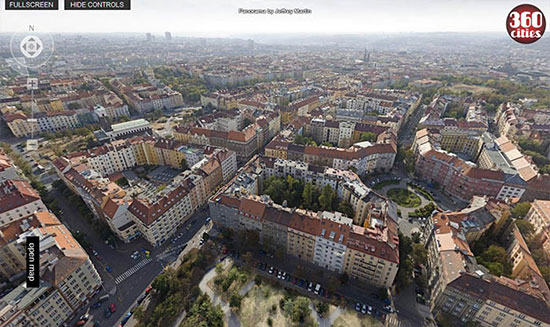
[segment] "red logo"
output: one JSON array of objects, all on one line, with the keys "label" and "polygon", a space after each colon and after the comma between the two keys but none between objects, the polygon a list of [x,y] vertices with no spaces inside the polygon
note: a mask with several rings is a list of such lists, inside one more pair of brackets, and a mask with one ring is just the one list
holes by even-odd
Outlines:
[{"label": "red logo", "polygon": [[528,4],[523,4],[515,7],[508,15],[506,22],[506,26],[508,33],[512,39],[519,43],[528,44],[535,42],[541,38],[545,32],[546,24],[545,16],[540,9],[535,6]]}]

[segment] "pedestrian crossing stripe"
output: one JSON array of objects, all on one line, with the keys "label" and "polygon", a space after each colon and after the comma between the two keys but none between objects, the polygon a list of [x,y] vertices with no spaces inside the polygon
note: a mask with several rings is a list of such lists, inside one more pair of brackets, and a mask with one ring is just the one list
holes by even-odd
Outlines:
[{"label": "pedestrian crossing stripe", "polygon": [[120,275],[115,279],[115,284],[119,284],[129,277],[142,268],[147,264],[153,260],[149,258],[150,259],[145,259],[143,260]]}]

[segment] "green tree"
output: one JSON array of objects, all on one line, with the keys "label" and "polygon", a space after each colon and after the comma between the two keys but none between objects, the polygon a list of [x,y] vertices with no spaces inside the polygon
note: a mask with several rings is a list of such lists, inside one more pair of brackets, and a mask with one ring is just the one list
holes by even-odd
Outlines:
[{"label": "green tree", "polygon": [[427,251],[425,247],[421,244],[419,243],[413,243],[412,246],[412,252],[411,257],[412,255],[413,264],[416,265],[422,264],[422,265],[426,264],[427,260]]},{"label": "green tree", "polygon": [[359,141],[362,142],[367,141],[372,142],[376,141],[376,134],[372,132],[364,132],[360,134],[360,138]]},{"label": "green tree", "polygon": [[292,321],[298,323],[304,322],[305,318],[311,315],[311,311],[309,305],[309,299],[304,297],[300,296],[293,300],[289,299],[285,301],[284,308],[284,312],[290,317]]},{"label": "green tree", "polygon": [[328,313],[329,309],[328,303],[321,301],[317,303],[316,308],[317,311],[320,316],[323,317]]},{"label": "green tree", "polygon": [[515,223],[522,235],[526,238],[527,238],[531,237],[535,230],[534,226],[532,224],[525,220],[521,219],[517,219],[516,221],[515,219]]},{"label": "green tree", "polygon": [[331,211],[334,198],[334,191],[330,185],[325,185],[322,190],[321,194],[319,198],[319,203],[321,207],[322,210]]},{"label": "green tree", "polygon": [[517,203],[511,211],[512,216],[516,218],[522,218],[526,216],[531,207],[531,204],[528,202],[519,202],[521,203]]},{"label": "green tree", "polygon": [[229,304],[231,308],[240,309],[242,299],[243,298],[236,293],[233,293],[230,298]]},{"label": "green tree", "polygon": [[351,205],[348,201],[341,201],[338,206],[338,211],[343,213],[348,217],[354,218],[354,213],[353,209]]},{"label": "green tree", "polygon": [[312,205],[314,201],[313,198],[313,187],[311,183],[309,181],[304,187],[303,194],[302,192],[303,203],[303,207],[307,209],[311,208]]}]

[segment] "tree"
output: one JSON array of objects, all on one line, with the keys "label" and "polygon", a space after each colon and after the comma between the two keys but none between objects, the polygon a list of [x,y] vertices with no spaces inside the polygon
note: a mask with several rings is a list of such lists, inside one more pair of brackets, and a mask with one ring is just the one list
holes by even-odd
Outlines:
[{"label": "tree", "polygon": [[306,319],[305,318],[311,315],[311,311],[309,305],[309,299],[304,297],[300,296],[295,299],[296,300],[289,299],[285,301],[284,306],[284,312],[290,317],[292,321],[297,323],[302,322]]},{"label": "tree", "polygon": [[302,192],[303,204],[304,208],[308,209],[309,207],[310,209],[313,203],[313,187],[311,183],[309,181],[304,187],[303,194]]},{"label": "tree", "polygon": [[512,216],[516,218],[522,218],[526,216],[531,207],[531,204],[528,202],[519,202],[521,203],[517,203],[511,211]]},{"label": "tree", "polygon": [[348,274],[344,272],[340,277],[340,282],[342,285],[347,283],[349,280],[349,276]]},{"label": "tree", "polygon": [[398,233],[399,241],[399,249],[400,257],[397,276],[396,277],[396,283],[399,288],[407,286],[410,283],[413,266],[412,260],[408,257],[412,251],[412,242],[410,238],[406,236],[400,232]]},{"label": "tree", "polygon": [[239,309],[241,305],[242,297],[237,294],[238,293],[233,293],[230,298],[229,304],[231,308]]},{"label": "tree", "polygon": [[321,195],[319,198],[319,203],[321,207],[322,210],[330,211],[332,208],[333,202],[335,198],[335,193],[331,186],[327,184],[322,190]]},{"label": "tree", "polygon": [[535,230],[534,226],[529,222],[525,220],[521,219],[517,219],[516,221],[515,219],[515,223],[521,233],[525,238],[529,238],[531,237]]},{"label": "tree", "polygon": [[184,170],[189,170],[190,168],[186,160],[187,159],[182,159],[181,164],[181,169]]},{"label": "tree", "polygon": [[416,265],[425,264],[427,260],[427,251],[425,247],[422,244],[418,243],[413,243],[412,246],[412,257],[414,265]]},{"label": "tree", "polygon": [[244,253],[242,257],[243,261],[249,265],[252,264],[253,260],[252,252],[248,251]]},{"label": "tree", "polygon": [[372,142],[376,141],[376,137],[377,137],[375,133],[371,132],[364,132],[360,134],[360,138],[359,141],[362,142],[366,141],[371,142]]},{"label": "tree", "polygon": [[338,211],[343,213],[348,217],[354,218],[354,213],[353,209],[351,205],[348,201],[341,201],[338,206]]},{"label": "tree", "polygon": [[321,317],[323,317],[328,313],[329,309],[328,303],[321,301],[317,303],[316,309],[318,313]]},{"label": "tree", "polygon": [[176,277],[176,272],[173,268],[169,268],[164,270],[161,274],[157,276],[151,285],[156,291],[159,299],[163,299],[169,294],[177,290],[178,288],[178,281]]}]

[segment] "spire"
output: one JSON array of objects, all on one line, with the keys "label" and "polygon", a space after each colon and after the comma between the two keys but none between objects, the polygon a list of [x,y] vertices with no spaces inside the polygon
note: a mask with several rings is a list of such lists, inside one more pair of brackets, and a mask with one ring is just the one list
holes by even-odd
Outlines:
[{"label": "spire", "polygon": [[363,58],[363,62],[366,63],[370,61],[370,53],[367,49],[366,47],[365,49]]}]

